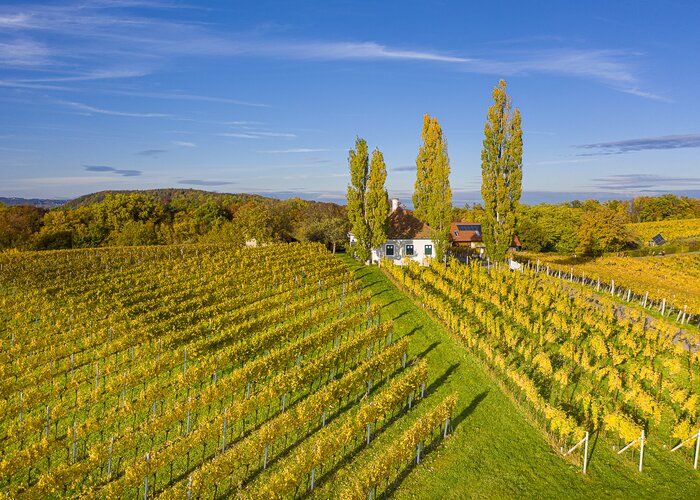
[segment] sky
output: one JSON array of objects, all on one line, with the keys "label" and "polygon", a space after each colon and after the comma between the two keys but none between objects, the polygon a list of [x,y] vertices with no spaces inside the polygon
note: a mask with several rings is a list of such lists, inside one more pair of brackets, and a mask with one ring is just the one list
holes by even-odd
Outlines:
[{"label": "sky", "polygon": [[523,201],[530,203],[590,198],[607,199],[666,193],[700,196],[700,1],[537,1],[471,2],[403,1],[206,2],[166,0],[117,0],[26,3],[3,0],[0,4],[0,196],[67,199],[101,190],[176,187],[344,202],[349,177],[347,156],[358,135],[385,154],[388,194],[410,205],[424,113],[438,117],[448,143],[454,206],[480,201],[482,133],[493,88],[504,78],[514,107],[520,108],[523,126]]}]

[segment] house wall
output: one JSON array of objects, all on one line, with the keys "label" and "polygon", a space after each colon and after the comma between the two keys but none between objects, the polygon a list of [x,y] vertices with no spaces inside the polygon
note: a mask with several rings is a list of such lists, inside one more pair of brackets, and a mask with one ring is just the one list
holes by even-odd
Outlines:
[{"label": "house wall", "polygon": [[[427,265],[427,257],[435,257],[435,243],[429,239],[401,239],[399,240],[389,240],[379,248],[372,250],[372,261],[377,262],[385,257],[390,260],[395,264],[399,265],[403,265],[406,255],[405,253],[406,245],[413,245],[414,249],[414,254],[410,259],[422,265]],[[386,244],[394,244],[394,256],[386,256]],[[425,245],[432,245],[433,251],[432,256],[425,256]]]}]

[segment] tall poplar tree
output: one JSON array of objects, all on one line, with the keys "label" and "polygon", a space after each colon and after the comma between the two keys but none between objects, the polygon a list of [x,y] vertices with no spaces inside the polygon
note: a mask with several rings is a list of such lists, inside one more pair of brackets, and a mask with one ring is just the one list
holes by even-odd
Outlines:
[{"label": "tall poplar tree", "polygon": [[347,211],[353,234],[357,240],[354,252],[361,261],[368,262],[370,258],[372,248],[377,248],[386,242],[388,226],[389,203],[385,183],[387,175],[383,155],[377,148],[373,152],[370,166],[366,141],[358,137],[356,141],[355,149],[349,151],[349,164],[351,176],[351,183],[348,187],[347,197],[348,207]]},{"label": "tall poplar tree", "polygon": [[370,233],[371,248],[378,248],[386,242],[389,223],[388,219],[389,211],[389,204],[387,191],[385,185],[387,174],[383,155],[377,147],[373,152],[371,157],[369,179],[367,184],[366,203],[366,218]]},{"label": "tall poplar tree", "polygon": [[417,168],[417,176],[414,190],[413,201],[416,217],[430,226],[433,230],[432,236],[436,246],[436,259],[442,260],[446,253],[449,242],[449,230],[452,212],[452,194],[449,180],[450,168],[446,142],[443,136],[442,130],[437,118],[425,114],[423,123],[422,136],[422,142],[416,162]]},{"label": "tall poplar tree", "polygon": [[485,214],[482,231],[487,253],[494,261],[502,261],[513,239],[517,218],[517,210],[522,191],[522,141],[521,118],[519,110],[511,111],[511,99],[506,93],[506,82],[502,79],[492,93],[494,104],[489,108],[484,131],[485,135],[481,157],[482,163],[482,184],[481,191],[485,206]]}]

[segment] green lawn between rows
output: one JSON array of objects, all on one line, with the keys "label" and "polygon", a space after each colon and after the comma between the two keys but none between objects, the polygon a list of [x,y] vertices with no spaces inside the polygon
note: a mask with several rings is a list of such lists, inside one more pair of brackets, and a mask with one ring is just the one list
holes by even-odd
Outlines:
[{"label": "green lawn between rows", "polygon": [[[415,418],[449,394],[456,393],[459,399],[454,418],[454,432],[446,441],[428,453],[417,467],[400,479],[394,495],[398,498],[700,498],[700,472],[692,470],[692,455],[680,450],[673,454],[652,439],[645,448],[644,469],[640,474],[637,469],[638,454],[628,450],[620,457],[611,450],[611,444],[591,436],[591,453],[587,477],[582,475],[580,466],[570,464],[557,455],[548,444],[546,436],[527,422],[525,415],[482,368],[476,358],[454,336],[398,289],[379,268],[362,266],[347,256],[340,256],[373,294],[373,301],[383,304],[382,318],[394,320],[396,335],[410,335],[411,355],[427,358],[429,365],[429,383],[426,397],[409,416],[402,418],[375,438],[387,444],[399,435]],[[347,473],[351,475],[354,467],[362,467],[381,444],[375,441],[366,455],[361,453]]]}]

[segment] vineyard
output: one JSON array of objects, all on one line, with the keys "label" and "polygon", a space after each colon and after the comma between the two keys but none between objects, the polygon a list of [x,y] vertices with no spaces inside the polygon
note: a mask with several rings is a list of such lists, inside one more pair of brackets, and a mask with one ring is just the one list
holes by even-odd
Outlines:
[{"label": "vineyard", "polygon": [[[477,264],[465,266],[451,262],[449,266],[433,262],[428,269],[412,265],[404,267],[386,265],[384,269],[404,288],[449,327],[501,382],[503,387],[530,414],[532,422],[546,432],[555,450],[567,450],[587,433],[599,435],[618,450],[628,442],[641,453],[642,441],[658,453],[670,454],[671,447],[697,434],[700,423],[700,352],[674,341],[677,326],[657,321],[652,328],[643,314],[629,310],[621,314],[617,303],[587,290],[525,269],[521,272],[483,267]],[[695,447],[695,440],[689,440],[685,445]],[[659,460],[671,460],[663,454]]]},{"label": "vineyard", "polygon": [[560,271],[567,274],[572,272],[579,277],[584,276],[593,281],[599,280],[609,285],[614,282],[619,287],[630,289],[634,294],[659,304],[665,299],[666,303],[675,306],[677,312],[687,306],[688,313],[700,315],[700,254],[673,255],[637,258],[609,256],[602,257],[591,260],[577,259],[547,254],[523,254],[521,258],[528,260],[533,264],[539,262],[541,270],[548,267],[553,271]]},{"label": "vineyard", "polygon": [[629,224],[628,226],[632,233],[640,238],[643,244],[646,244],[651,238],[657,234],[661,234],[668,241],[687,238],[700,238],[700,219],[684,219],[682,220],[669,220]]},{"label": "vineyard", "polygon": [[[0,399],[0,490],[9,497],[38,498],[49,496],[203,498],[234,496],[271,498],[297,496],[333,484],[332,496],[362,499],[391,487],[391,480],[421,461],[421,453],[448,434],[457,399],[449,394],[425,408],[427,363],[409,354],[408,337],[395,333],[392,321],[381,319],[381,309],[344,263],[313,243],[244,249],[209,246],[125,248],[39,253],[8,253],[0,256],[1,340]],[[375,435],[396,427],[397,438],[389,443],[374,440]],[[364,467],[348,475],[356,455],[362,455]]]}]

